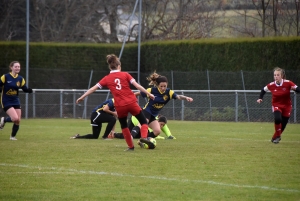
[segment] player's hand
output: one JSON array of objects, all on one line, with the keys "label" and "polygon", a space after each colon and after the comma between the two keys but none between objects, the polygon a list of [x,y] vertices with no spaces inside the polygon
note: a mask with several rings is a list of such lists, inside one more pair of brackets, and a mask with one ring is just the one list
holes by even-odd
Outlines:
[{"label": "player's hand", "polygon": [[81,98],[79,98],[76,100],[76,104],[80,103],[80,102],[84,100]]},{"label": "player's hand", "polygon": [[264,100],[260,99],[259,99],[258,98],[257,103],[260,103]]},{"label": "player's hand", "polygon": [[155,99],[155,96],[152,94],[147,95],[153,100]]},{"label": "player's hand", "polygon": [[193,101],[193,98],[189,97],[186,97],[186,101],[191,102]]}]

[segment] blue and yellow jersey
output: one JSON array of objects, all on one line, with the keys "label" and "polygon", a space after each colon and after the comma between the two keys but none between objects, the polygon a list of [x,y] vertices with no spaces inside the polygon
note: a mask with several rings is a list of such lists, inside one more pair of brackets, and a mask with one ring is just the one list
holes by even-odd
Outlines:
[{"label": "blue and yellow jersey", "polygon": [[155,99],[153,100],[148,97],[147,96],[145,93],[141,92],[140,93],[142,97],[147,97],[148,99],[147,103],[146,104],[143,109],[145,110],[155,117],[158,116],[159,113],[162,108],[172,99],[176,99],[177,95],[174,91],[168,88],[167,88],[165,92],[163,93],[156,87],[151,87],[153,88],[149,88],[146,90],[155,96]]},{"label": "blue and yellow jersey", "polygon": [[25,87],[25,81],[23,77],[17,74],[18,75],[14,76],[10,73],[9,73],[2,75],[0,79],[1,97],[1,104],[2,108],[9,106],[16,105],[20,105],[20,101],[18,96],[19,92],[19,89]]},{"label": "blue and yellow jersey", "polygon": [[98,112],[103,111],[104,106],[107,105],[108,105],[109,109],[109,110],[114,112],[115,111],[114,100],[113,98],[107,100],[106,101],[94,108],[92,112]]}]

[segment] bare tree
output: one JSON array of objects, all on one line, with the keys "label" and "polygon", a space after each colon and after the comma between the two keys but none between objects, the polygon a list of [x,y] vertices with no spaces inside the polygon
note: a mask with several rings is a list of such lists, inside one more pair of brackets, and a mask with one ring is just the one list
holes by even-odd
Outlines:
[{"label": "bare tree", "polygon": [[25,40],[25,30],[26,29],[22,30],[22,24],[26,24],[26,21],[24,20],[26,16],[24,12],[20,9],[26,7],[26,3],[25,1],[13,0],[0,0],[0,40],[6,40],[10,41],[14,38],[21,40]]},{"label": "bare tree", "polygon": [[142,37],[143,41],[152,40],[152,39],[159,40],[193,39],[209,37],[213,37],[216,33],[223,25],[223,23],[219,23],[216,19],[222,17],[217,11],[215,4],[210,3],[210,1],[184,0],[177,1],[165,0],[148,0],[143,5],[143,22]]}]

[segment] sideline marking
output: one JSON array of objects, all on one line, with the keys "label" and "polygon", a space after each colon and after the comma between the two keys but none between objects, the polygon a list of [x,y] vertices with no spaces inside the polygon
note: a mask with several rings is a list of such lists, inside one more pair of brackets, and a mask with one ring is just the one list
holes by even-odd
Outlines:
[{"label": "sideline marking", "polygon": [[[53,167],[30,166],[28,165],[14,164],[0,163],[0,166],[19,167],[24,168],[44,170],[51,170],[60,171],[58,172],[53,172],[52,174],[64,173],[68,173],[72,172],[73,173],[86,174],[105,175],[109,175],[123,177],[137,177],[151,179],[161,180],[172,181],[185,182],[204,183],[208,184],[224,186],[242,188],[256,188],[266,190],[278,191],[293,192],[299,193],[300,191],[300,190],[294,189],[288,189],[276,188],[265,186],[255,186],[247,185],[229,184],[211,181],[199,180],[180,179],[155,176],[142,176],[126,174],[118,173],[112,173],[100,171],[89,171],[72,169],[68,169]],[[37,174],[35,173],[44,174],[48,174],[51,172],[24,172],[24,173],[28,173]],[[16,172],[16,174],[18,174],[23,173],[21,172]],[[0,171],[0,173],[6,173],[8,172],[4,172]]]}]

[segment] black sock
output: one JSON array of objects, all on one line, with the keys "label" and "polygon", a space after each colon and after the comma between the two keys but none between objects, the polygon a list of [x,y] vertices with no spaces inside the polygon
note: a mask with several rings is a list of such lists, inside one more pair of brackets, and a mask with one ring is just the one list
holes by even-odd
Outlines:
[{"label": "black sock", "polygon": [[156,137],[153,132],[149,132],[151,133],[148,133],[148,137],[156,138],[154,137]]},{"label": "black sock", "polygon": [[15,137],[19,129],[19,125],[13,124],[11,136],[14,137]]}]

